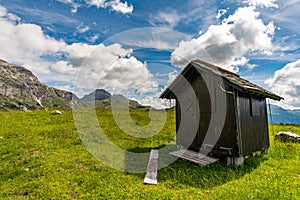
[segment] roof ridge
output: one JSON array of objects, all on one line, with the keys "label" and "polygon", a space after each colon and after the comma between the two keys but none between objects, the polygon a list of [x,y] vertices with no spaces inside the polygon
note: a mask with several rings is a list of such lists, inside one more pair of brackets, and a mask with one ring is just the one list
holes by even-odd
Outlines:
[{"label": "roof ridge", "polygon": [[[238,90],[252,94],[262,95],[265,97],[270,98],[275,100],[279,100],[283,99],[283,98],[249,81],[239,76],[238,74],[234,73],[222,68],[199,59],[190,62],[180,73],[180,74],[184,75],[186,72],[190,70],[192,66],[202,71],[205,70],[209,71],[214,74],[222,77],[228,81],[228,82],[233,84]],[[178,79],[179,75],[172,81],[172,82],[163,92],[160,97],[167,95],[165,94],[169,92],[169,87],[175,84]]]},{"label": "roof ridge", "polygon": [[215,68],[220,71],[225,72],[232,75],[239,77],[241,76],[237,74],[221,67],[207,62],[199,59],[197,59],[190,62],[195,62],[197,64],[203,64],[207,66],[207,67],[211,67],[208,69],[212,68]]}]

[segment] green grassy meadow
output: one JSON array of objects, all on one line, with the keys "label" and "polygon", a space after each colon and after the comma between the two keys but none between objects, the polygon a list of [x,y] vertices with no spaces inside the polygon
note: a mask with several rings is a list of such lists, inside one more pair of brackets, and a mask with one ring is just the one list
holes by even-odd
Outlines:
[{"label": "green grassy meadow", "polygon": [[[159,170],[158,175],[158,185],[143,185],[144,174],[125,173],[106,166],[93,157],[85,148],[77,132],[74,124],[72,112],[67,111],[62,115],[52,115],[50,111],[37,111],[33,112],[0,112],[0,199],[300,199],[300,143],[285,143],[274,140],[274,135],[279,131],[290,131],[300,134],[300,126],[282,126],[278,125],[269,126],[271,146],[268,154],[263,154],[256,156],[250,156],[246,161],[245,165],[237,167],[228,167],[222,162],[206,167],[200,167],[195,164],[182,160],[178,160],[172,164]],[[139,152],[152,148],[157,148],[174,141],[175,131],[175,125],[174,112],[167,112],[167,120],[161,131],[153,137],[147,138],[136,138],[128,135],[118,128],[113,119],[111,111],[107,110],[97,111],[99,124],[111,142],[126,150]],[[146,111],[131,111],[131,116],[137,124],[144,126],[149,123],[150,119]]]}]

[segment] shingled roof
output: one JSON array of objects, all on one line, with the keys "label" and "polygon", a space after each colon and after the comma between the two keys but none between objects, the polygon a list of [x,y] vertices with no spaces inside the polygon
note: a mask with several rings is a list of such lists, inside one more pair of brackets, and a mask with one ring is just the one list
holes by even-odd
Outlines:
[{"label": "shingled roof", "polygon": [[[180,74],[183,75],[187,73],[192,67],[194,67],[199,70],[207,70],[226,79],[235,88],[239,91],[247,93],[254,94],[268,98],[275,100],[282,100],[283,98],[267,90],[248,81],[240,77],[239,75],[229,71],[222,68],[206,62],[198,59],[198,60],[191,61],[182,71]],[[172,83],[164,90],[160,96],[160,98],[166,98],[169,94],[171,92],[169,88],[176,84],[179,78],[179,74]]]}]

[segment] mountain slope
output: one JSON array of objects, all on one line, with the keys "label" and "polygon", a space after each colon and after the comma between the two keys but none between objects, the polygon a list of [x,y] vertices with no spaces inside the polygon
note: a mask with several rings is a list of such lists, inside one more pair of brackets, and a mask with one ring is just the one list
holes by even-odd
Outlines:
[{"label": "mountain slope", "polygon": [[101,101],[107,99],[111,97],[111,94],[108,92],[102,89],[96,89],[95,91],[89,94],[84,96],[81,100],[82,102],[95,101],[95,100],[97,101]]},{"label": "mountain slope", "polygon": [[137,101],[131,100],[122,95],[112,95],[108,92],[102,89],[96,89],[96,90],[87,95],[86,95],[78,101],[76,102],[81,104],[80,105],[84,107],[84,106],[89,107],[92,103],[98,109],[111,109],[112,99],[114,102],[114,108],[122,109],[125,108],[129,107],[131,109],[145,109],[150,107],[148,106],[144,106],[138,103]]},{"label": "mountain slope", "polygon": [[[275,105],[272,105],[271,103],[271,113],[268,107],[269,119],[269,123],[278,124],[282,123],[283,124],[300,124],[300,110],[287,110]],[[271,118],[270,115],[270,113],[271,114]]]},{"label": "mountain slope", "polygon": [[0,60],[0,110],[4,110],[21,109],[25,110],[44,109],[70,109],[72,102],[72,96],[77,100],[76,96],[69,92],[53,88],[46,85],[40,82],[36,76],[34,76],[32,72],[22,67],[7,63],[6,61]]}]

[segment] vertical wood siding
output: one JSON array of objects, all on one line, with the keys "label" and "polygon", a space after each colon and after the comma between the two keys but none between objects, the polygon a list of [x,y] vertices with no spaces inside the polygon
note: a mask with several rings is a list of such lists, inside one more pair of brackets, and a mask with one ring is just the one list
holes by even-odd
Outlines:
[{"label": "vertical wood siding", "polygon": [[[260,150],[269,147],[269,143],[267,117],[267,112],[266,101],[264,97],[252,96],[246,93],[237,93],[232,84],[225,79],[221,79],[215,74],[205,71],[201,71],[201,75],[196,69],[191,68],[184,76],[192,86],[197,97],[200,111],[200,120],[198,130],[196,136],[191,133],[191,127],[187,127],[183,130],[179,131],[180,123],[183,122],[188,124],[190,122],[192,125],[192,118],[193,114],[189,114],[190,118],[186,119],[181,115],[183,115],[178,99],[176,101],[176,125],[177,135],[176,139],[178,144],[195,151],[199,151],[204,144],[204,140],[207,134],[211,135],[213,139],[218,138],[217,142],[211,153],[218,156],[244,156]],[[219,122],[212,120],[212,115],[220,115],[224,109],[221,109],[222,104],[226,99],[226,114],[224,126],[220,127]],[[191,98],[189,94],[186,93],[184,88],[180,88],[181,101],[187,101]],[[225,99],[220,98],[220,92],[226,93]],[[211,133],[208,133],[209,126],[210,124],[217,129],[211,129]],[[189,112],[194,113],[196,110],[184,110],[183,112]],[[224,83],[223,88],[220,87],[220,80]],[[218,134],[218,129],[221,130],[221,135]],[[214,88],[209,90],[208,85]],[[230,149],[230,152],[224,149]],[[186,88],[186,85],[181,86]]]},{"label": "vertical wood siding", "polygon": [[247,155],[253,152],[261,150],[269,147],[268,128],[267,119],[266,106],[266,102],[265,98],[254,97],[248,94],[240,94],[238,98],[239,104],[240,122],[241,129],[239,134],[240,134],[241,141],[239,141],[239,146],[241,147],[240,152],[241,155]]}]

